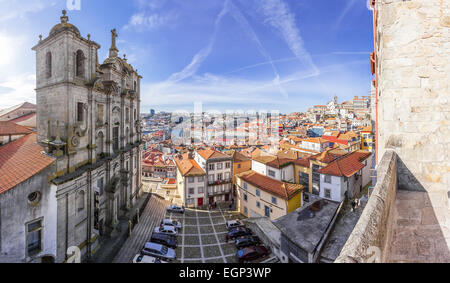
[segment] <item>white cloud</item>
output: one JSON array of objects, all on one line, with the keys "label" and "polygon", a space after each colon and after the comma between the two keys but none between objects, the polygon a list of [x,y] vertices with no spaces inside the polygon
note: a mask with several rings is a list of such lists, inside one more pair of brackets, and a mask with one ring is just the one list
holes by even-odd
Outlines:
[{"label": "white cloud", "polygon": [[229,10],[228,5],[230,1],[227,0],[224,5],[221,11],[216,18],[214,26],[214,31],[207,45],[203,48],[196,54],[194,56],[190,63],[181,71],[173,74],[168,79],[167,83],[172,83],[170,84],[176,83],[192,76],[196,73],[198,69],[204,61],[210,54],[212,51],[217,35],[220,23],[222,19],[227,13]]},{"label": "white cloud", "polygon": [[281,0],[264,0],[260,1],[261,7],[260,11],[261,11],[265,18],[265,22],[269,24],[280,32],[289,48],[293,53],[304,65],[311,73],[319,73],[319,69],[317,68],[310,55],[305,48],[303,40],[300,34],[300,31],[297,26],[294,14],[290,12],[289,7]]},{"label": "white cloud", "polygon": [[344,9],[339,16],[336,21],[334,25],[333,24],[333,29],[338,29],[342,22],[344,18],[353,6],[356,4],[357,0],[346,0],[348,1],[347,4]]},{"label": "white cloud", "polygon": [[[164,82],[149,84],[143,84],[141,97],[143,106],[157,105],[160,106],[173,106],[179,104],[185,104],[189,105],[195,102],[222,104],[251,105],[257,105],[261,103],[278,105],[283,104],[296,103],[298,96],[303,94],[302,99],[316,99],[313,94],[319,94],[327,97],[332,94],[326,90],[317,88],[317,83],[312,80],[320,74],[314,74],[307,71],[299,71],[280,79],[278,83],[287,91],[293,94],[288,98],[282,98],[275,94],[279,93],[278,85],[271,80],[251,80],[233,77],[219,76],[211,74],[207,74],[200,76],[193,76],[191,80],[183,81],[175,84]],[[350,65],[366,64],[368,60],[359,60],[342,64],[338,64],[321,67],[321,75],[336,73],[338,70],[342,76],[345,73],[348,78],[351,71]],[[330,75],[325,78],[326,82],[331,85],[337,87],[336,82],[335,75]],[[340,91],[348,91],[352,88],[346,88],[340,85]]]},{"label": "white cloud", "polygon": [[172,24],[177,17],[176,14],[171,13],[163,14],[154,13],[148,14],[145,12],[141,12],[132,15],[130,19],[128,24],[123,29],[128,29],[134,27],[140,30],[151,30],[166,26]]},{"label": "white cloud", "polygon": [[35,74],[27,73],[18,75],[5,78],[0,84],[0,89],[8,90],[4,93],[0,93],[0,109],[9,107],[14,105],[19,104],[25,101],[35,103],[35,89],[34,91],[36,85],[35,80]]},{"label": "white cloud", "polygon": [[0,0],[0,11],[4,11],[0,15],[0,22],[6,21],[14,19],[25,19],[28,13],[35,13],[41,11],[45,8],[46,4],[42,1],[34,0]]}]

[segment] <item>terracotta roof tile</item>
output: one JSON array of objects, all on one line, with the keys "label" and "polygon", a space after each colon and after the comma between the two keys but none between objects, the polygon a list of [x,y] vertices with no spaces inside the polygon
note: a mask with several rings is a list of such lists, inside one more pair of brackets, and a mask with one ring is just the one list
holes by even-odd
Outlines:
[{"label": "terracotta roof tile", "polygon": [[200,167],[196,161],[192,159],[188,159],[187,156],[184,156],[183,159],[175,159],[176,164],[178,168],[183,176],[199,176],[204,175],[206,174],[204,170]]},{"label": "terracotta roof tile", "polygon": [[370,152],[362,151],[355,151],[344,156],[332,162],[322,169],[318,170],[319,173],[328,175],[349,177],[353,175],[365,166],[360,162],[368,158],[371,154]]},{"label": "terracotta roof tile", "polygon": [[45,149],[36,142],[36,133],[31,133],[24,137],[23,137],[0,148],[0,194],[14,187],[38,173],[53,163],[55,159],[41,152]]},{"label": "terracotta roof tile", "polygon": [[301,192],[304,187],[304,185],[287,183],[276,180],[251,170],[250,170],[237,175],[238,177],[256,187],[273,195],[275,195],[286,200],[290,199],[296,195]]},{"label": "terracotta roof tile", "polygon": [[22,126],[10,121],[0,121],[0,136],[9,135],[17,135],[28,134],[32,132],[29,128]]}]

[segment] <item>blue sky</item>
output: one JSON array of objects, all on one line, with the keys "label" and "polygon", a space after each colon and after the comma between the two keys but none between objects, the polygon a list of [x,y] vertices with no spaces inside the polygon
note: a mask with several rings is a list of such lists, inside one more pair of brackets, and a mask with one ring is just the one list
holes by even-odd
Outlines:
[{"label": "blue sky", "polygon": [[[367,95],[370,89],[370,75],[369,54],[373,48],[371,12],[367,9],[366,0],[144,0],[119,1],[99,0],[81,0],[81,10],[68,10],[69,22],[77,26],[83,35],[91,34],[91,38],[102,46],[99,52],[100,62],[106,58],[110,43],[110,30],[115,27],[119,33],[118,46],[121,55],[125,52],[129,61],[143,77],[141,85],[142,112],[149,112],[150,108],[169,111],[178,110],[193,111],[194,102],[202,102],[204,110],[278,110],[283,113],[306,110],[313,105],[326,103],[337,93],[341,102],[357,95]],[[67,0],[15,0],[0,0],[0,104],[0,108],[26,101],[35,102],[35,57],[31,47],[37,43],[39,33],[46,37],[52,26],[59,22],[61,10],[67,8]]]}]

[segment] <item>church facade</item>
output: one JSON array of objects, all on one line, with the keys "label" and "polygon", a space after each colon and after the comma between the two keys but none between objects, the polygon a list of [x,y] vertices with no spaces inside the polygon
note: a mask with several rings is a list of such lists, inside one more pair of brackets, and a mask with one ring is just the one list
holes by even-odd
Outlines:
[{"label": "church facade", "polygon": [[108,58],[99,64],[98,55],[99,44],[91,40],[90,35],[83,37],[77,28],[68,22],[68,17],[63,10],[61,22],[53,27],[45,40],[41,35],[38,44],[32,48],[36,53],[37,142],[44,147],[46,152],[56,159],[53,172],[49,178],[51,185],[55,187],[57,207],[57,221],[55,262],[64,262],[67,258],[67,249],[77,246],[81,251],[82,258],[94,254],[98,248],[101,237],[110,235],[114,232],[120,216],[125,215],[134,204],[141,194],[141,155],[142,149],[140,117],[140,83],[141,77],[125,58],[119,58],[116,43],[117,34],[115,30],[111,30],[111,45]]}]

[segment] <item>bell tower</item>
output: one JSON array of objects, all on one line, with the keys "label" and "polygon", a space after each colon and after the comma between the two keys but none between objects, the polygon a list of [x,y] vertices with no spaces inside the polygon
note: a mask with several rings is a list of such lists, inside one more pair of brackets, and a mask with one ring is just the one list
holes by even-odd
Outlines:
[{"label": "bell tower", "polygon": [[83,156],[74,156],[78,148],[88,146],[87,134],[89,126],[89,83],[95,76],[97,65],[97,50],[101,47],[96,43],[90,40],[90,34],[86,38],[82,37],[77,27],[70,23],[67,13],[64,9],[60,18],[60,22],[53,27],[46,38],[39,36],[39,42],[32,48],[36,53],[36,93],[37,115],[37,128],[38,142],[46,146],[46,150],[59,158],[71,158],[75,163],[86,158]]}]

